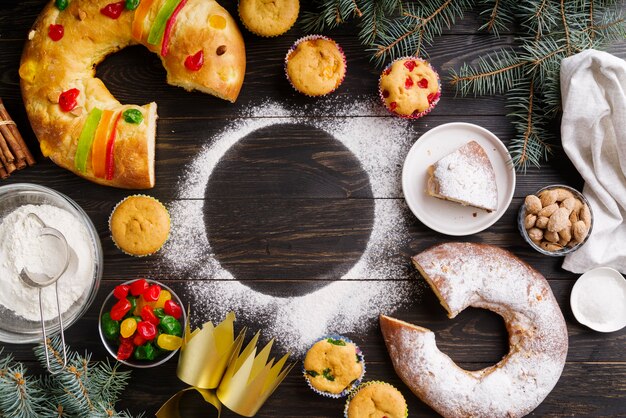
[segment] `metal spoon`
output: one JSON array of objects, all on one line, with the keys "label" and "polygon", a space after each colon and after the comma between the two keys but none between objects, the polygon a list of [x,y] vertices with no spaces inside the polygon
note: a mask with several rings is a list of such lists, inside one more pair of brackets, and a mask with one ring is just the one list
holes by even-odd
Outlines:
[{"label": "metal spoon", "polygon": [[64,259],[63,266],[60,272],[51,277],[46,274],[40,273],[31,273],[26,267],[22,269],[19,276],[22,282],[27,285],[38,289],[41,324],[45,351],[47,368],[51,374],[57,374],[60,370],[54,372],[50,366],[50,358],[47,340],[47,336],[43,312],[43,306],[41,293],[43,288],[54,284],[58,316],[62,345],[63,357],[63,361],[61,370],[65,368],[67,364],[67,356],[64,335],[63,322],[60,307],[58,292],[57,281],[66,271],[68,267],[70,259],[70,250],[65,237],[59,230],[47,226],[35,213],[30,213],[26,216],[33,219],[40,224],[41,228],[38,236],[50,236],[56,238],[61,244],[64,254]]}]

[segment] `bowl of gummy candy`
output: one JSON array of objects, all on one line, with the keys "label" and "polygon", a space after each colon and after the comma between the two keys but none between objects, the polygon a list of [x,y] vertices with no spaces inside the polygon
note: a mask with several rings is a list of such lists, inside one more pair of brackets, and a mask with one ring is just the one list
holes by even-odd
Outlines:
[{"label": "bowl of gummy candy", "polygon": [[109,353],[123,364],[138,368],[147,368],[157,366],[172,358],[181,346],[186,314],[180,299],[170,288],[159,282],[142,278],[125,282],[115,287],[103,303],[99,317],[99,331],[102,342]]}]

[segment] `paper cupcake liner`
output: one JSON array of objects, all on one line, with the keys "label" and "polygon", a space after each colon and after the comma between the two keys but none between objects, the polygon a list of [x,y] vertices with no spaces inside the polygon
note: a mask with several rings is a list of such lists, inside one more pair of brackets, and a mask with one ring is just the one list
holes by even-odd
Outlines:
[{"label": "paper cupcake liner", "polygon": [[[332,39],[323,35],[312,34],[314,35],[308,35],[298,39],[294,43],[290,48],[287,53],[284,60],[284,69],[285,75],[290,84],[293,89],[299,93],[303,94],[308,97],[322,97],[332,93],[338,89],[341,85],[345,79],[347,72],[347,60],[344,51],[338,43]],[[299,90],[292,82],[288,74],[287,67],[288,61],[290,56],[300,43],[306,41],[315,40],[317,39],[323,39],[328,41],[333,42],[338,49],[342,57],[344,65],[345,70],[343,76],[332,90],[324,94],[318,95],[310,95]]]},{"label": "paper cupcake liner", "polygon": [[386,382],[377,380],[375,381],[371,381],[363,383],[354,389],[349,395],[346,402],[344,409],[344,418],[348,418],[348,412],[349,406],[351,401],[361,389],[373,384],[382,384],[391,387],[400,393],[405,402],[406,406],[405,414],[405,418],[408,417],[408,404],[406,400],[400,391],[394,386]]},{"label": "paper cupcake liner", "polygon": [[164,204],[157,199],[151,196],[144,194],[134,194],[126,197],[116,204],[111,213],[108,219],[108,223],[109,231],[111,239],[116,247],[125,254],[131,256],[140,258],[150,256],[154,254],[160,250],[165,244],[169,239],[170,233],[168,230],[168,235],[162,245],[158,249],[151,253],[138,255],[129,253],[119,246],[112,234],[111,226],[111,222],[113,215],[119,206],[127,200],[132,197],[145,197],[153,200],[160,204],[166,211],[171,226],[171,220],[169,212]]},{"label": "paper cupcake liner", "polygon": [[[442,90],[440,78],[438,73],[430,63],[430,62],[418,57],[412,56],[405,56],[396,59],[386,66],[381,73],[379,80],[378,94],[385,109],[395,116],[407,119],[417,119],[422,117],[431,112],[437,105],[441,97],[441,92]],[[427,109],[416,114],[404,115],[391,110],[387,105],[381,87],[382,76],[384,75],[386,71],[390,69],[393,64],[401,60],[413,60],[422,62],[427,64],[429,68],[433,71],[437,79],[439,89],[434,98]]]},{"label": "paper cupcake liner", "polygon": [[330,398],[338,399],[346,396],[355,388],[360,385],[365,374],[366,370],[366,365],[364,360],[364,356],[359,346],[347,337],[335,334],[330,334],[316,340],[311,346],[312,346],[318,342],[329,339],[341,340],[355,345],[356,349],[356,354],[363,367],[362,372],[359,378],[349,384],[341,393],[337,394],[326,392],[313,387],[304,367],[304,360],[302,364],[302,372],[307,384],[311,390],[320,395]]},{"label": "paper cupcake liner", "polygon": [[240,21],[245,28],[250,32],[260,37],[267,38],[274,38],[282,35],[289,31],[294,25],[296,22],[299,15],[299,12],[295,19],[290,26],[280,33],[272,35],[270,35],[262,34],[249,27],[246,23],[246,20],[241,16],[239,4],[242,2],[238,0],[237,5],[237,11],[239,18]]}]

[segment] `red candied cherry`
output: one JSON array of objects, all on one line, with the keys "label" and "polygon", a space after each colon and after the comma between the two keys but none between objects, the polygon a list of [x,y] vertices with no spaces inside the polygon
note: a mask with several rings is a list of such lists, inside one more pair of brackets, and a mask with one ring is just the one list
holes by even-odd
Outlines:
[{"label": "red candied cherry", "polygon": [[397,102],[394,101],[389,104],[390,110],[393,111],[397,108]]},{"label": "red candied cherry", "polygon": [[418,82],[418,86],[421,88],[428,88],[428,86],[429,84],[427,79],[423,78]]},{"label": "red candied cherry", "polygon": [[404,62],[404,65],[411,73],[413,70],[416,66],[417,65],[415,61],[414,60],[411,60]]},{"label": "red candied cherry", "polygon": [[204,59],[203,50],[199,50],[196,54],[188,56],[185,61],[184,64],[187,69],[191,71],[199,71],[202,67],[204,63]]},{"label": "red candied cherry", "polygon": [[59,105],[62,111],[69,112],[73,110],[77,105],[77,98],[81,92],[77,89],[73,88],[61,93],[59,97]]},{"label": "red candied cherry", "polygon": [[384,70],[384,75],[389,75],[391,71],[391,68],[386,68],[388,69]]},{"label": "red candied cherry", "polygon": [[405,81],[405,89],[409,89],[414,85],[414,81],[409,77],[407,77]]},{"label": "red candied cherry", "polygon": [[390,94],[388,90],[383,90],[382,94],[384,98],[388,98]]},{"label": "red candied cherry", "polygon": [[64,34],[64,29],[63,25],[59,24],[51,24],[49,27],[48,34],[51,39],[56,42],[63,38]]},{"label": "red candied cherry", "polygon": [[100,9],[100,13],[112,19],[118,19],[125,7],[125,0],[115,3],[111,3]]},{"label": "red candied cherry", "polygon": [[428,102],[429,104],[433,102],[436,99],[437,95],[436,93],[430,93],[427,97]]}]

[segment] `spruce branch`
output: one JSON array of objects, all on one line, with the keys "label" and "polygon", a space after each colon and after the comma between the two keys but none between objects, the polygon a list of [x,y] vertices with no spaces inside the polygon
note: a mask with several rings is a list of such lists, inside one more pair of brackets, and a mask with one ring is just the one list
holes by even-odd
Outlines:
[{"label": "spruce branch", "polygon": [[[39,416],[43,418],[93,418],[106,417],[133,418],[127,411],[117,412],[113,407],[128,383],[130,372],[120,372],[116,365],[112,366],[107,362],[92,362],[89,354],[81,355],[67,348],[68,358],[67,367],[63,368],[60,339],[55,337],[45,341],[51,356],[50,368],[55,374],[38,377],[29,376],[23,364],[15,361],[11,355],[3,356],[0,349],[0,418],[31,418]],[[46,356],[44,344],[40,344],[34,348],[35,355],[42,366],[46,367]]]},{"label": "spruce branch", "polygon": [[515,36],[515,47],[493,52],[480,57],[473,63],[463,63],[458,70],[450,70],[450,81],[460,95],[485,95],[504,94],[507,98],[509,116],[518,134],[509,147],[513,160],[518,168],[525,169],[530,165],[538,165],[548,157],[554,146],[555,135],[550,131],[550,123],[561,109],[560,86],[560,65],[563,59],[589,48],[601,49],[609,43],[626,38],[626,25],[623,14],[615,8],[624,4],[622,0],[425,0],[418,1],[400,0],[313,0],[314,13],[304,14],[304,23],[307,30],[322,30],[335,27],[349,19],[356,19],[361,41],[372,54],[372,60],[380,67],[399,57],[416,55],[427,56],[427,48],[445,28],[449,28],[469,10],[477,11],[484,21],[481,28],[497,35],[516,22],[521,32]]}]

